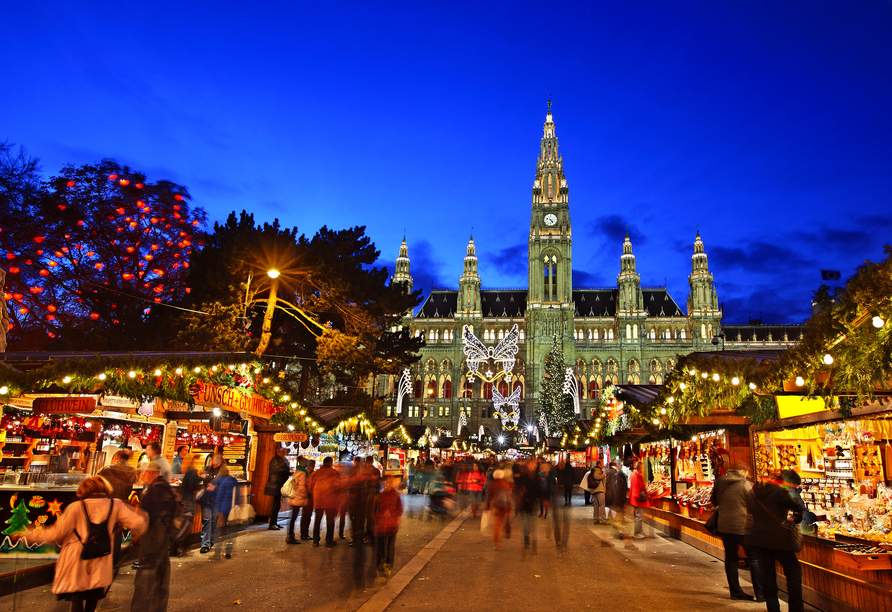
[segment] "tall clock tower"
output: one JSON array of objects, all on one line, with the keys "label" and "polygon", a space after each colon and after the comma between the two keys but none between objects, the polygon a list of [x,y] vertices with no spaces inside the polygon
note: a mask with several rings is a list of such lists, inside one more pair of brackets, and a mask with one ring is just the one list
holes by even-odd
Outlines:
[{"label": "tall clock tower", "polygon": [[526,342],[528,375],[532,371],[529,393],[538,396],[544,371],[544,360],[551,348],[553,335],[562,344],[567,364],[574,361],[572,282],[571,231],[568,198],[568,190],[549,100],[532,193],[532,211],[528,250],[528,271],[527,328]]}]

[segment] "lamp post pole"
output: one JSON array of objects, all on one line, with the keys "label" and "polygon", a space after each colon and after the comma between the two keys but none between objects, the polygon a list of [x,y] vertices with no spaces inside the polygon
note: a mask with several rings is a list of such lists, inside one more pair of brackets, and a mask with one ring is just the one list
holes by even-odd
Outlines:
[{"label": "lamp post pole", "polygon": [[272,269],[266,273],[272,280],[271,286],[263,321],[261,339],[255,353],[258,357],[262,355],[268,347],[271,335],[271,326],[277,298],[277,279],[280,274],[278,270]]}]

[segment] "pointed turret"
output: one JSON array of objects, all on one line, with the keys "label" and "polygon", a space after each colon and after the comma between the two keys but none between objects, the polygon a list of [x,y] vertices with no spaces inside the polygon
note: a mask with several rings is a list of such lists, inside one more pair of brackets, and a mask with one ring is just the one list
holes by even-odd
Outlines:
[{"label": "pointed turret", "polygon": [[396,261],[396,266],[395,273],[391,280],[393,282],[403,283],[407,286],[408,292],[412,292],[413,280],[410,274],[410,261],[408,255],[408,248],[406,239],[404,235],[399,251],[399,255]]},{"label": "pointed turret", "polygon": [[636,270],[636,261],[635,256],[632,251],[632,244],[627,230],[623,246],[623,253],[621,257],[621,270],[617,278],[619,289],[618,310],[630,312],[641,310],[642,306],[642,301],[640,289],[640,276]]},{"label": "pointed turret", "polygon": [[475,252],[473,236],[471,236],[467,247],[462,276],[460,278],[460,285],[457,306],[457,316],[464,317],[482,316],[480,293],[481,280],[478,273],[478,261]]},{"label": "pointed turret", "polygon": [[696,312],[707,313],[718,311],[719,307],[713,280],[713,275],[709,272],[707,256],[704,251],[704,246],[698,229],[694,245],[694,252],[692,256],[692,272],[689,277],[690,293],[688,299],[688,309],[690,315]]},{"label": "pointed turret", "polygon": [[721,319],[722,315],[712,275],[709,270],[707,256],[704,251],[703,243],[698,229],[695,239],[694,250],[692,257],[692,271],[689,277],[690,292],[687,300],[688,311],[694,343],[701,348],[708,348],[712,346],[712,340],[721,333]]}]

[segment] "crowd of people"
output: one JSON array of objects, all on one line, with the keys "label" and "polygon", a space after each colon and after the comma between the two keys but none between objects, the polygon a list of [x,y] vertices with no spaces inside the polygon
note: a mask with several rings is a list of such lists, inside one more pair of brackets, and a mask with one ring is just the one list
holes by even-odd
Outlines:
[{"label": "crowd of people", "polygon": [[[373,457],[349,457],[336,464],[330,456],[317,463],[300,456],[292,472],[281,447],[271,460],[264,492],[273,498],[267,530],[281,530],[279,512],[283,502],[290,510],[285,541],[290,546],[305,542],[330,549],[338,545],[334,535],[354,549],[354,574],[358,583],[364,580],[364,549],[370,545],[375,551],[375,568],[381,583],[390,578],[394,562],[396,540],[403,514],[402,494],[429,496],[428,512],[440,518],[469,507],[471,516],[480,516],[497,550],[512,533],[512,523],[520,522],[523,557],[537,554],[537,525],[544,524],[559,553],[565,553],[570,533],[566,507],[572,504],[573,489],[578,486],[585,492],[585,505],[592,507],[592,523],[609,525],[616,539],[627,539],[626,547],[635,548],[631,540],[644,538],[643,510],[650,505],[641,461],[596,463],[578,479],[578,472],[564,456],[555,464],[540,456],[518,461],[474,458],[410,461],[403,467],[378,468]],[[118,450],[108,468],[82,482],[76,493],[80,501],[70,504],[51,527],[27,532],[30,541],[61,544],[52,592],[71,603],[72,612],[91,612],[107,593],[122,562],[122,531],[127,529],[137,541],[138,558],[131,612],[162,612],[168,608],[171,555],[183,555],[181,539],[196,512],[201,512],[201,553],[214,560],[233,558],[233,526],[230,512],[238,503],[240,488],[219,454],[210,454],[202,471],[187,467],[177,495],[170,483],[171,474],[182,474],[186,447],[179,448],[172,467],[161,455],[158,443],[151,443],[139,471],[130,466],[130,450]],[[799,522],[802,509],[792,492],[798,485],[798,475],[790,470],[775,474],[755,488],[748,480],[748,467],[742,462],[716,481],[712,501],[718,509],[716,531],[724,543],[726,575],[732,599],[765,602],[769,612],[779,611],[776,562],[784,567],[792,611],[803,610],[800,568],[786,522]],[[742,590],[738,575],[739,549],[745,550],[754,592],[752,596]],[[135,482],[144,484],[139,510],[129,503]],[[634,527],[627,532],[627,511]],[[601,546],[615,546],[603,537]]]}]

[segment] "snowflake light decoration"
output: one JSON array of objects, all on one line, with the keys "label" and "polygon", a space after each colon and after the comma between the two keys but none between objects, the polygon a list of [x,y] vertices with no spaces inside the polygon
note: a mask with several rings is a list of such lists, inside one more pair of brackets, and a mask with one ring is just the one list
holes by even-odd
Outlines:
[{"label": "snowflake light decoration", "polygon": [[467,418],[465,412],[461,412],[459,418],[458,422],[457,435],[460,436],[461,434],[462,428],[467,426]]},{"label": "snowflake light decoration", "polygon": [[397,390],[396,410],[396,414],[401,414],[403,397],[409,394],[411,387],[410,372],[408,368],[403,370],[400,378]]},{"label": "snowflake light decoration", "polygon": [[578,391],[578,387],[573,369],[568,367],[566,370],[566,374],[564,378],[563,391],[564,395],[570,395],[573,399],[575,413],[580,415],[580,403]]}]

